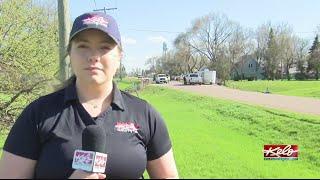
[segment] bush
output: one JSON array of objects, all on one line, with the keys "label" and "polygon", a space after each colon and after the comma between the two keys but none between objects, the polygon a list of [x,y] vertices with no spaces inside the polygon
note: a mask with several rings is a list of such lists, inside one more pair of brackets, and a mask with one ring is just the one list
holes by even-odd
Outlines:
[{"label": "bush", "polygon": [[294,76],[296,80],[306,80],[308,78],[306,74],[302,73],[296,73]]}]

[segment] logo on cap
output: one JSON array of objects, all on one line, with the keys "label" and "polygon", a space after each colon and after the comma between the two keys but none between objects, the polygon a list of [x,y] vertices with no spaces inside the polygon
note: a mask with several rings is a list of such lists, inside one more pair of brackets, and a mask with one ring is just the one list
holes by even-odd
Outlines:
[{"label": "logo on cap", "polygon": [[100,25],[106,27],[108,27],[108,21],[106,21],[103,17],[97,16],[92,16],[94,17],[90,17],[88,18],[83,20],[83,23],[86,24],[91,24]]}]

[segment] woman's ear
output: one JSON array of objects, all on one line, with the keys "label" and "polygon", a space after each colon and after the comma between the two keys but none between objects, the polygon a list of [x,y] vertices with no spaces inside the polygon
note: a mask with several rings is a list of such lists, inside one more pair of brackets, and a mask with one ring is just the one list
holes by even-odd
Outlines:
[{"label": "woman's ear", "polygon": [[120,55],[120,60],[122,60],[124,54],[123,51],[120,50],[119,57]]}]

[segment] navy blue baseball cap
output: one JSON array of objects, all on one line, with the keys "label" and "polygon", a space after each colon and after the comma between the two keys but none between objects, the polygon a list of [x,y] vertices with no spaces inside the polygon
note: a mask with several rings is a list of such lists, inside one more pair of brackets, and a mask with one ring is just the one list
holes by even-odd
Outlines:
[{"label": "navy blue baseball cap", "polygon": [[71,30],[69,38],[69,42],[71,41],[73,37],[84,30],[89,29],[96,29],[106,33],[108,35],[115,41],[117,45],[121,47],[121,40],[120,33],[118,29],[118,26],[114,18],[111,16],[101,12],[88,12],[90,13],[85,13],[77,17],[74,22]]}]

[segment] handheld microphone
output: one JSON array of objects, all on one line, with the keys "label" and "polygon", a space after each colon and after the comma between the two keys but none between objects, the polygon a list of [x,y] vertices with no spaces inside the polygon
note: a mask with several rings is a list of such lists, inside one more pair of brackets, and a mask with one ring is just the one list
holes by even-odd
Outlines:
[{"label": "handheld microphone", "polygon": [[106,148],[106,132],[100,127],[96,125],[88,125],[84,130],[82,134],[82,150],[76,150],[73,157],[72,168],[96,173],[104,173],[105,171],[107,159]]}]

